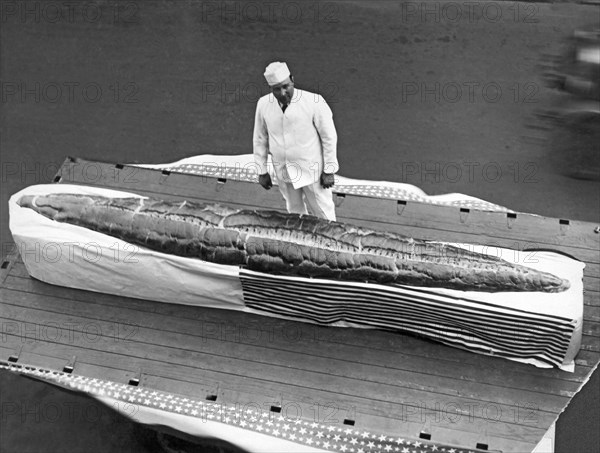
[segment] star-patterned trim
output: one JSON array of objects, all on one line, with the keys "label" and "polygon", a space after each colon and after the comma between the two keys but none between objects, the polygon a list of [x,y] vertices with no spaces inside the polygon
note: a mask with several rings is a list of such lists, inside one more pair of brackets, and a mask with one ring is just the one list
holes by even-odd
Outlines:
[{"label": "star-patterned trim", "polygon": [[347,425],[339,426],[300,419],[289,419],[280,414],[266,410],[261,412],[251,408],[244,410],[238,405],[224,404],[197,399],[144,387],[138,387],[106,380],[81,376],[30,366],[0,361],[0,368],[46,381],[70,389],[84,392],[92,396],[111,398],[123,404],[123,410],[135,419],[134,406],[142,406],[171,413],[195,417],[205,422],[210,421],[230,425],[260,434],[267,435],[310,447],[332,452],[351,453],[474,453],[483,451],[475,449],[471,450],[391,436],[359,429]]},{"label": "star-patterned trim", "polygon": [[[458,200],[446,201],[439,200],[403,189],[387,186],[378,185],[346,184],[336,184],[335,189],[336,193],[355,195],[377,198],[411,201],[438,205],[464,207],[486,211],[509,212],[509,209],[483,200],[466,198]],[[257,182],[257,174],[253,166],[248,168],[199,164],[178,164],[180,165],[165,166],[164,170],[172,172],[228,179],[247,182]]]}]

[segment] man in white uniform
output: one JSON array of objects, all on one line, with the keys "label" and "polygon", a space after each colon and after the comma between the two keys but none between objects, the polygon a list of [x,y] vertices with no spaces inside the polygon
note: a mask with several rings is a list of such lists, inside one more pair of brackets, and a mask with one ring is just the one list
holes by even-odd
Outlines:
[{"label": "man in white uniform", "polygon": [[266,189],[273,187],[267,166],[267,155],[271,154],[275,173],[279,188],[286,202],[288,212],[303,214],[309,213],[324,219],[335,220],[335,206],[333,201],[331,188],[335,183],[334,175],[339,169],[337,158],[337,135],[333,120],[333,113],[321,95],[294,88],[294,80],[286,64],[282,62],[274,62],[267,67],[264,75],[273,92],[260,98],[257,104],[253,140],[253,149],[255,161],[259,168],[259,183]]}]

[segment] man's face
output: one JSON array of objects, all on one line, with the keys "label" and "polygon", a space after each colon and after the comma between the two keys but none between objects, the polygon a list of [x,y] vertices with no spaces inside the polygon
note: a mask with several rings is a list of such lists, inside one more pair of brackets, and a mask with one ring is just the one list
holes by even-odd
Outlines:
[{"label": "man's face", "polygon": [[294,91],[294,87],[293,78],[289,77],[286,80],[279,84],[272,86],[271,88],[274,95],[278,101],[285,105],[289,104],[292,98]]}]

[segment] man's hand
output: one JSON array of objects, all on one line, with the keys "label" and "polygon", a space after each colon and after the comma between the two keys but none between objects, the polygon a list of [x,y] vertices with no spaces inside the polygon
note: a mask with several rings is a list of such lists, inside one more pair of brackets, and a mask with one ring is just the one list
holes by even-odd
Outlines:
[{"label": "man's hand", "polygon": [[325,173],[323,172],[321,176],[320,180],[322,187],[326,189],[334,186],[335,182],[334,174],[332,173]]},{"label": "man's hand", "polygon": [[266,174],[259,175],[259,183],[264,189],[268,190],[273,186],[271,178],[269,173],[264,173]]}]

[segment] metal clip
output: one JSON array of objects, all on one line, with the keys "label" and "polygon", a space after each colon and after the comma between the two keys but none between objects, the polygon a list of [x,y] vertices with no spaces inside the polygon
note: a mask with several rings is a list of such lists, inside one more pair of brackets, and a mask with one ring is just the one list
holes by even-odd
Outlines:
[{"label": "metal clip", "polygon": [[159,184],[163,184],[170,175],[172,173],[168,170],[162,170],[161,173],[161,175],[159,179]]},{"label": "metal clip", "polygon": [[277,413],[281,413],[282,407],[281,403],[277,402],[274,403],[270,405],[270,412]]},{"label": "metal clip", "polygon": [[9,356],[8,361],[8,362],[13,363],[19,362],[17,361],[19,360],[23,347],[23,345],[21,345],[14,353]]},{"label": "metal clip", "polygon": [[507,225],[509,229],[511,229],[517,218],[517,213],[508,212],[507,215]]},{"label": "metal clip", "polygon": [[403,212],[407,204],[407,201],[405,200],[397,200],[397,215],[402,215]]},{"label": "metal clip", "polygon": [[73,356],[69,362],[63,367],[63,372],[66,373],[70,374],[73,372],[76,360],[76,356]]},{"label": "metal clip", "polygon": [[227,179],[225,178],[218,178],[217,180],[216,187],[216,191],[219,192],[223,190],[226,183],[227,183]]},{"label": "metal clip", "polygon": [[339,207],[344,202],[345,198],[346,195],[342,193],[334,193],[334,203],[336,207]]},{"label": "metal clip", "polygon": [[128,385],[137,387],[140,383],[142,378],[142,373],[143,375],[142,369],[140,368],[137,373],[130,378],[128,382]]},{"label": "metal clip", "polygon": [[479,450],[488,450],[489,448],[489,436],[487,432],[488,431],[484,429],[482,433],[480,433],[481,437],[482,437],[480,441],[476,443],[476,444],[475,448]]}]

